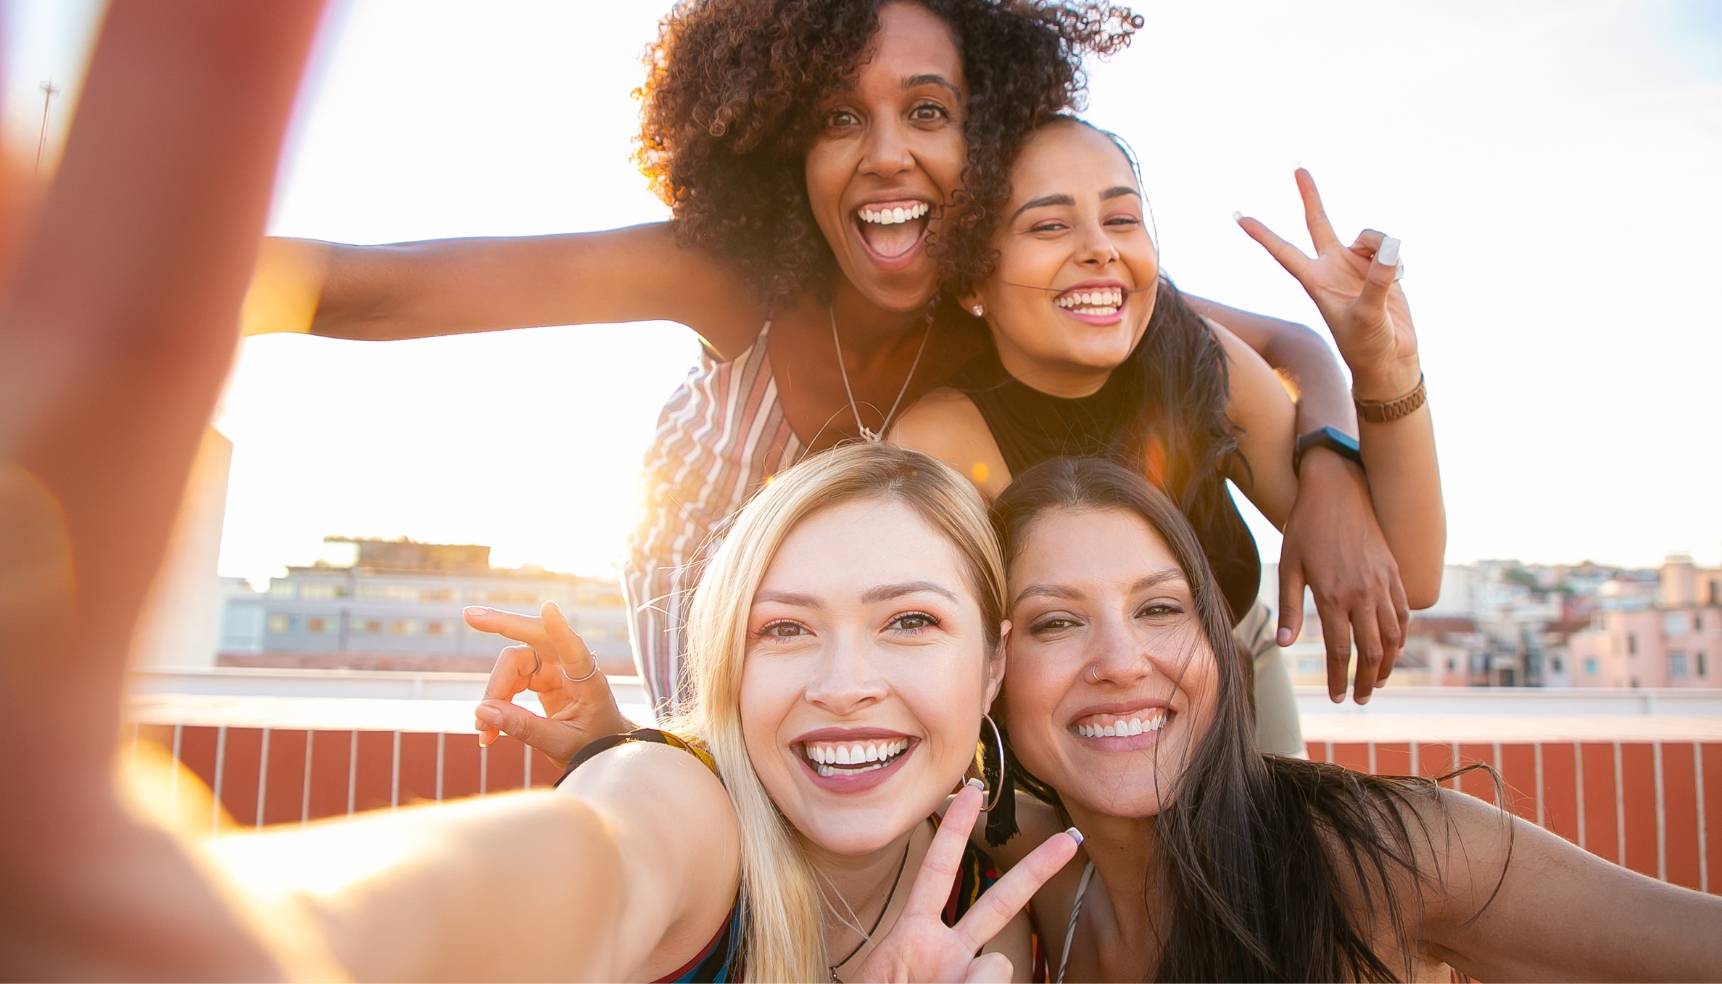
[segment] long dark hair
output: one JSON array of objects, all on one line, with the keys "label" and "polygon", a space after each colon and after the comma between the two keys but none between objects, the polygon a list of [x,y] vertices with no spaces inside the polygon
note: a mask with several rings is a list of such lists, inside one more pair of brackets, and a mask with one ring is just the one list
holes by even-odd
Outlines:
[{"label": "long dark hair", "polygon": [[[1435,802],[1438,779],[1366,776],[1341,767],[1257,753],[1248,690],[1219,588],[1191,526],[1174,503],[1137,474],[1110,461],[1064,458],[1043,462],[1018,475],[993,506],[993,518],[1009,565],[1038,517],[1053,509],[1118,509],[1142,517],[1171,548],[1191,587],[1198,625],[1216,662],[1218,693],[1212,725],[1196,742],[1157,822],[1160,862],[1151,892],[1166,903],[1166,919],[1158,925],[1163,950],[1154,975],[1158,980],[1397,980],[1409,975],[1410,965],[1391,966],[1375,951],[1384,931],[1408,961],[1415,950],[1407,934],[1416,913],[1406,911],[1395,882],[1425,880],[1413,847],[1431,842],[1417,807]],[[1013,780],[1068,815],[1057,792],[1008,755]]]}]

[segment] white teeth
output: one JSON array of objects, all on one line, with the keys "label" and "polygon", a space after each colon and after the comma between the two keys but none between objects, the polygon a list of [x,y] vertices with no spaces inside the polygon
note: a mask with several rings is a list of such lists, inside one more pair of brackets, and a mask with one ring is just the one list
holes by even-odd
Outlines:
[{"label": "white teeth", "polygon": [[1092,724],[1077,724],[1073,729],[1080,737],[1095,738],[1128,737],[1161,730],[1167,719],[1166,711],[1147,717],[1133,717],[1108,723]]},{"label": "white teeth", "polygon": [[897,224],[917,219],[927,214],[930,208],[927,203],[921,202],[908,207],[895,207],[883,209],[860,209],[858,215],[865,222],[884,225]]},{"label": "white teeth", "polygon": [[909,743],[907,738],[861,743],[809,743],[804,746],[803,753],[816,767],[821,775],[835,774],[830,769],[837,766],[863,767],[840,770],[846,775],[884,765],[907,749]]},{"label": "white teeth", "polygon": [[1054,303],[1058,306],[1078,313],[1099,315],[1112,314],[1123,304],[1123,290],[1119,288],[1108,288],[1100,290],[1067,292],[1055,298]]}]

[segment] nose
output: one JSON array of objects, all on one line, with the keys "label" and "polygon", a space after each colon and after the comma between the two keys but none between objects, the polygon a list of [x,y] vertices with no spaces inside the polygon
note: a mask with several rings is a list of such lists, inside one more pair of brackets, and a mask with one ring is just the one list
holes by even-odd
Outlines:
[{"label": "nose", "polygon": [[901,127],[892,119],[869,126],[863,149],[863,156],[859,168],[862,173],[883,178],[891,178],[911,169],[914,165],[913,155]]},{"label": "nose", "polygon": [[836,716],[848,716],[885,698],[887,688],[864,642],[846,634],[839,634],[829,642],[813,665],[811,675],[804,689],[804,699]]},{"label": "nose", "polygon": [[1083,225],[1080,239],[1077,245],[1076,261],[1084,266],[1102,270],[1120,259],[1120,254],[1112,237],[1101,224],[1090,222]]},{"label": "nose", "polygon": [[1146,639],[1121,617],[1098,620],[1093,634],[1084,675],[1089,682],[1125,686],[1132,685],[1152,673],[1154,666]]}]

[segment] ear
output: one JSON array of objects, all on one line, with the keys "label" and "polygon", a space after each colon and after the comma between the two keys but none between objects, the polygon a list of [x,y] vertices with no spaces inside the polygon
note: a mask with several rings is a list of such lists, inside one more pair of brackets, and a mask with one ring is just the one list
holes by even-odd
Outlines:
[{"label": "ear", "polygon": [[973,314],[977,305],[984,305],[984,300],[978,290],[970,289],[958,295],[956,299],[966,313]]},{"label": "ear", "polygon": [[990,655],[986,665],[986,677],[984,707],[991,708],[1002,686],[1007,663],[1006,656],[1009,636],[1012,626],[1008,619],[1002,621],[1000,627],[1000,641],[995,652]]}]

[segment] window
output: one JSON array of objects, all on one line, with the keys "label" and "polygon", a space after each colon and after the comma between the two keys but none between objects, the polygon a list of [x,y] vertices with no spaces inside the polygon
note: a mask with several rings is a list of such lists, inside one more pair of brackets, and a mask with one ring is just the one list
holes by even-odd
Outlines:
[{"label": "window", "polygon": [[326,600],[343,598],[347,596],[347,588],[345,584],[334,582],[311,582],[300,585],[300,597],[305,599],[320,600]]},{"label": "window", "polygon": [[1707,668],[1706,655],[1704,651],[1700,650],[1695,653],[1696,661],[1696,675],[1700,678],[1708,678],[1708,673]]},{"label": "window", "polygon": [[1557,674],[1563,672],[1563,662],[1562,657],[1558,656],[1552,656],[1550,660],[1552,672]]},{"label": "window", "polygon": [[334,619],[323,617],[308,617],[306,623],[307,631],[314,634],[324,634],[334,632],[336,627]]},{"label": "window", "polygon": [[292,581],[284,579],[272,579],[267,594],[272,597],[283,598],[290,598],[295,597],[295,586]]},{"label": "window", "polygon": [[406,636],[415,636],[420,634],[421,628],[419,620],[410,618],[395,619],[391,626],[391,634]]},{"label": "window", "polygon": [[419,591],[419,601],[430,604],[448,604],[454,602],[455,596],[453,589],[446,588],[424,588]]},{"label": "window", "polygon": [[1446,661],[1446,668],[1448,673],[1452,674],[1457,672],[1457,660],[1450,656]]},{"label": "window", "polygon": [[1629,655],[1636,656],[1637,652],[1636,635],[1632,633],[1628,633],[1626,637],[1627,641],[1627,651]]},{"label": "window", "polygon": [[1676,650],[1668,653],[1668,670],[1670,679],[1684,679],[1687,674],[1687,664],[1685,652]]},{"label": "window", "polygon": [[417,588],[403,584],[361,584],[358,589],[358,597],[362,600],[402,603],[418,603],[422,595]]},{"label": "window", "polygon": [[425,634],[432,636],[442,636],[446,634],[447,630],[447,623],[442,620],[431,620],[426,622],[425,627]]},{"label": "window", "polygon": [[284,614],[271,614],[267,620],[267,632],[271,634],[285,634],[291,632],[293,620],[291,616]]},{"label": "window", "polygon": [[1595,676],[1598,672],[1598,666],[1597,661],[1593,658],[1587,658],[1584,662],[1584,673],[1588,676]]},{"label": "window", "polygon": [[360,625],[360,631],[369,634],[381,634],[383,631],[383,623],[381,619],[364,619]]},{"label": "window", "polygon": [[1670,635],[1682,634],[1688,631],[1688,624],[1685,612],[1665,612],[1663,619],[1663,629],[1665,634]]}]

